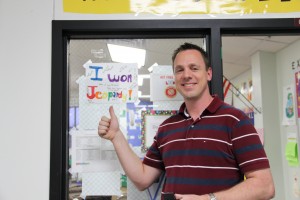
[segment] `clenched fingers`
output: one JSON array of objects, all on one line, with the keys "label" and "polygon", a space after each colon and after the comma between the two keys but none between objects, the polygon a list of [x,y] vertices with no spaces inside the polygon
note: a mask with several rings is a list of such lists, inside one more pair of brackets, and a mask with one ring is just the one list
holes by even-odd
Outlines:
[{"label": "clenched fingers", "polygon": [[98,127],[98,134],[100,137],[104,137],[107,133],[109,129],[110,123],[111,120],[108,118],[104,116],[103,116],[100,121]]}]

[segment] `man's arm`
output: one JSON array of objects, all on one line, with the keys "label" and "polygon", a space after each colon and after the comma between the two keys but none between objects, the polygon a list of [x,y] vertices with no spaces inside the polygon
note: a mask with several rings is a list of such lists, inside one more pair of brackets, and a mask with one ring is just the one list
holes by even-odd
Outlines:
[{"label": "man's arm", "polygon": [[102,117],[99,123],[98,132],[99,136],[106,139],[110,140],[113,144],[118,157],[121,164],[126,174],[139,190],[143,190],[149,187],[161,174],[161,170],[148,166],[143,164],[139,157],[133,152],[124,136],[119,127],[118,119],[117,118],[112,107],[111,106],[109,110],[111,118]]},{"label": "man's arm", "polygon": [[[267,200],[272,199],[275,195],[275,190],[273,181],[270,169],[268,167],[267,169],[263,169],[246,173],[246,180],[240,183],[229,189],[223,191],[219,191],[213,192],[217,200],[255,200]],[[176,199],[189,200],[208,200],[210,199],[208,194],[199,196],[195,195],[184,195],[176,194]]]},{"label": "man's arm", "polygon": [[234,199],[253,200],[253,199],[258,200],[267,200],[272,199],[275,195],[275,189],[270,169],[268,167],[267,169],[263,169],[246,173],[245,176],[246,176],[246,180],[235,186],[225,191],[217,192],[215,194],[217,197],[220,196],[220,200],[224,199],[225,200],[229,199],[234,200]]}]

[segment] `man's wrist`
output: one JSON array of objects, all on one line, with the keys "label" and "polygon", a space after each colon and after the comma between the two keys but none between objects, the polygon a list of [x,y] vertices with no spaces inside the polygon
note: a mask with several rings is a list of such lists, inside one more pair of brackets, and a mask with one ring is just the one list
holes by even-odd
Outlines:
[{"label": "man's wrist", "polygon": [[124,138],[125,138],[121,130],[119,128],[114,134],[113,138],[110,139],[112,143],[114,143],[121,140],[119,139],[123,137]]}]

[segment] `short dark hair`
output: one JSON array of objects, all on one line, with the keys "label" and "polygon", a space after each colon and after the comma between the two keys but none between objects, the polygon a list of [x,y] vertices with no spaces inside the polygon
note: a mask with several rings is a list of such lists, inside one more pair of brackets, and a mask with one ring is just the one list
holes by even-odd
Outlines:
[{"label": "short dark hair", "polygon": [[196,50],[200,52],[202,56],[206,66],[206,68],[207,70],[210,66],[210,62],[207,54],[204,50],[204,49],[197,45],[191,43],[187,43],[187,42],[181,45],[173,52],[172,59],[172,64],[174,67],[174,61],[178,53],[179,53],[186,50]]}]

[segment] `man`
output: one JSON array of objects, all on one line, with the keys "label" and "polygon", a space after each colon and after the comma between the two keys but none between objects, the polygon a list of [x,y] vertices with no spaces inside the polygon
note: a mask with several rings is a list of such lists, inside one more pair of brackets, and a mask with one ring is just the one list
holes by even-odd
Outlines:
[{"label": "man", "polygon": [[215,96],[210,94],[208,83],[212,78],[212,72],[207,55],[203,49],[190,43],[185,43],[176,50],[172,57],[176,88],[184,98],[184,102],[180,108],[178,114],[164,121],[160,126],[152,144],[143,161],[134,154],[120,130],[116,115],[111,106],[109,111],[111,118],[103,117],[99,123],[98,134],[103,138],[110,140],[113,144],[121,164],[126,174],[139,190],[143,190],[149,187],[165,170],[166,178],[162,191],[162,195],[169,192],[175,193],[175,199],[190,200],[265,200],[273,198],[275,193],[274,185],[267,157],[255,129],[248,118],[243,112],[228,105]]}]

